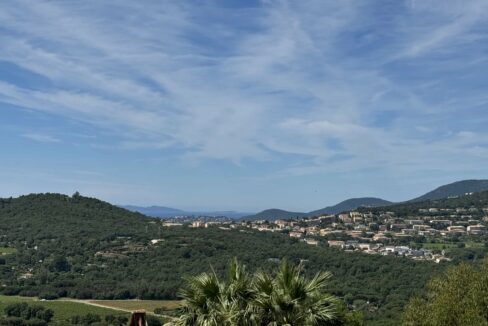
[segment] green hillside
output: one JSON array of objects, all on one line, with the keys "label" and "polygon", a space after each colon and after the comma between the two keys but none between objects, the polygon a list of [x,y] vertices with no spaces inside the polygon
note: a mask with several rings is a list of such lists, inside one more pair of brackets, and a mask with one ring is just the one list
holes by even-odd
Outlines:
[{"label": "green hillside", "polygon": [[316,216],[326,214],[337,214],[342,212],[354,210],[359,208],[380,207],[391,205],[401,205],[422,202],[432,200],[445,199],[462,196],[469,193],[475,193],[488,191],[488,180],[464,180],[441,186],[419,197],[400,203],[394,203],[378,198],[371,197],[353,198],[345,200],[335,205],[327,207],[306,213],[294,212],[278,209],[268,209],[254,215],[243,217],[244,220],[267,220],[272,221],[280,219],[287,219],[308,216]]},{"label": "green hillside", "polygon": [[[415,215],[419,213],[419,209],[426,208],[424,207],[443,209],[450,209],[463,208],[467,209],[472,208],[476,208],[476,212],[470,212],[471,215],[483,215],[483,208],[488,208],[488,191],[481,192],[476,192],[472,194],[456,196],[455,198],[446,198],[430,200],[407,202],[380,207],[366,208],[361,208],[360,211],[367,211],[378,212],[387,210],[396,213],[397,216],[402,217],[410,215]],[[449,212],[436,212],[435,215],[449,215]]]},{"label": "green hillside", "polygon": [[346,200],[335,205],[331,206],[308,213],[307,215],[312,216],[317,216],[323,214],[336,214],[347,211],[353,210],[360,207],[373,207],[384,206],[392,204],[391,202],[379,198],[369,197],[362,198],[354,198]]},{"label": "green hillside", "polygon": [[329,206],[324,208],[306,213],[298,212],[294,212],[278,209],[268,209],[253,215],[243,217],[242,219],[247,221],[262,220],[274,221],[280,219],[293,219],[308,216],[316,216],[326,214],[336,214],[355,209],[359,207],[375,207],[389,205],[391,202],[378,198],[368,197],[362,198],[354,198],[343,201],[333,206]]},{"label": "green hillside", "polygon": [[410,200],[410,202],[418,202],[428,200],[433,200],[445,198],[465,195],[467,193],[473,193],[485,191],[488,191],[488,180],[462,180],[464,181],[459,181],[445,185],[439,187],[434,190],[414,199]]},{"label": "green hillside", "polygon": [[[265,233],[246,229],[236,230],[222,230],[216,227],[206,229],[185,227],[163,228],[158,220],[145,217],[94,199],[77,196],[73,197],[54,194],[42,194],[0,200],[0,247],[11,248],[11,253],[0,258],[0,274],[4,286],[0,290],[6,295],[22,295],[52,298],[59,297],[70,297],[82,299],[125,299],[132,298],[155,299],[175,299],[184,275],[194,275],[212,268],[219,274],[225,273],[230,258],[236,257],[251,270],[264,269],[275,269],[279,259],[286,258],[294,262],[304,261],[306,273],[310,275],[319,270],[330,270],[334,276],[329,290],[357,308],[366,311],[368,318],[376,324],[389,324],[398,318],[406,300],[421,289],[430,276],[442,270],[445,266],[392,257],[372,256],[356,253],[349,253],[322,246],[310,246],[281,234]],[[158,244],[152,245],[150,239],[162,239]]]}]

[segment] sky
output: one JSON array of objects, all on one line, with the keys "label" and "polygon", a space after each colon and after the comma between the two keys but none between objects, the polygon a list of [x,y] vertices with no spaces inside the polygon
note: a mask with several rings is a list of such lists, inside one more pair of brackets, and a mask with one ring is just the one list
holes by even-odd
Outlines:
[{"label": "sky", "polygon": [[162,205],[183,209],[230,209],[250,212],[272,207],[298,211],[318,209],[351,197],[373,196],[395,201],[411,199],[443,184],[459,180],[488,178],[488,1],[411,0],[403,1],[270,0],[158,1],[51,1],[3,0],[0,7],[0,198],[38,192],[79,193],[119,204]]}]

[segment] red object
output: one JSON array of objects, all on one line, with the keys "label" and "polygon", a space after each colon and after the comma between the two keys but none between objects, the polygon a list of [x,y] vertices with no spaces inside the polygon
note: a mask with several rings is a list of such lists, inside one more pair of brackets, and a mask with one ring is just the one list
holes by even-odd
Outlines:
[{"label": "red object", "polygon": [[129,320],[128,326],[146,326],[148,325],[146,319],[146,312],[142,310],[143,311],[136,311],[132,312],[132,314]]}]

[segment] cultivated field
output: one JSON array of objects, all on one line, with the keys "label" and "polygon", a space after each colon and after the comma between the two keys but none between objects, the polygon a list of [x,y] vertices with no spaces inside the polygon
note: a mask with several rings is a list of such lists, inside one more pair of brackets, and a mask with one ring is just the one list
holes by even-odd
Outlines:
[{"label": "cultivated field", "polygon": [[163,310],[169,311],[174,310],[181,306],[182,301],[174,300],[89,300],[88,302],[95,305],[100,306],[118,309],[130,311],[143,309],[148,312],[152,312],[158,308],[163,308]]},{"label": "cultivated field", "polygon": [[0,314],[3,314],[5,306],[11,303],[22,302],[26,302],[30,304],[37,304],[53,310],[54,314],[54,321],[63,325],[63,321],[67,321],[72,317],[77,315],[96,314],[102,316],[110,315],[121,316],[119,315],[129,316],[129,313],[112,309],[94,306],[78,302],[63,300],[41,301],[36,298],[13,296],[2,296],[0,298]]},{"label": "cultivated field", "polygon": [[[152,314],[155,308],[163,308],[168,311],[174,310],[181,305],[181,301],[151,300],[125,300],[80,300],[64,299],[48,301],[43,301],[36,298],[15,296],[8,296],[0,295],[0,316],[3,315],[5,306],[12,303],[25,302],[31,304],[41,305],[54,311],[54,325],[66,325],[69,320],[74,316],[83,316],[89,314],[93,314],[100,315],[102,318],[107,315],[122,316],[129,316],[131,311],[143,309]],[[159,317],[162,321],[167,318]]]}]

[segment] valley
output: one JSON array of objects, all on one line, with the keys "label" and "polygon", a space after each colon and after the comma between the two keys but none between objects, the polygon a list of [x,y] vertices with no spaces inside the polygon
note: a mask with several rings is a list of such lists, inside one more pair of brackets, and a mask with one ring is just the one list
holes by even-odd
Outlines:
[{"label": "valley", "polygon": [[[48,300],[68,298],[129,310],[140,302],[124,300],[176,300],[185,276],[194,275],[212,269],[219,275],[223,275],[230,260],[235,257],[251,270],[273,270],[282,259],[303,263],[306,276],[321,270],[330,271],[333,275],[328,290],[339,297],[352,309],[362,311],[369,325],[387,325],[399,319],[404,305],[411,296],[421,292],[427,280],[455,262],[480,259],[485,255],[484,217],[488,206],[488,192],[482,192],[448,199],[391,205],[384,208],[364,208],[339,214],[271,221],[246,221],[234,220],[208,221],[195,219],[182,223],[170,223],[128,211],[93,198],[55,194],[35,194],[0,201],[0,247],[4,248],[0,269],[3,295],[33,296]],[[431,223],[449,220],[449,225],[463,227],[436,226]],[[374,248],[382,248],[373,254]]]}]

